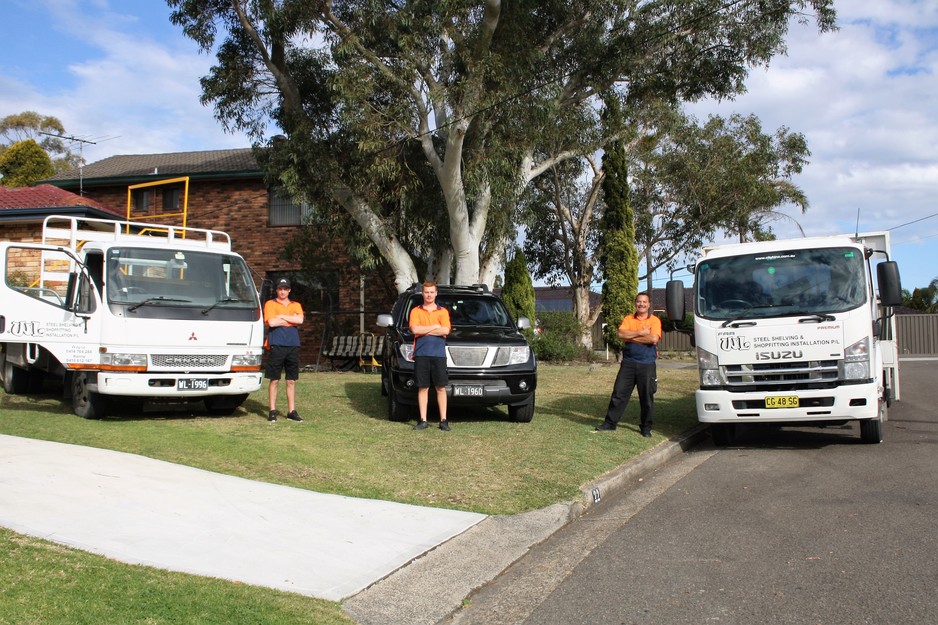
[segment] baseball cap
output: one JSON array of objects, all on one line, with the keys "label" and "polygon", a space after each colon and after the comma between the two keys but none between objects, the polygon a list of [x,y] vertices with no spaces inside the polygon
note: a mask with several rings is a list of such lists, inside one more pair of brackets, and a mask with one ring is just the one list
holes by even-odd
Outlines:
[{"label": "baseball cap", "polygon": [[285,278],[282,278],[278,280],[276,284],[276,288],[280,288],[283,287],[287,288],[291,288],[291,285],[289,280]]}]

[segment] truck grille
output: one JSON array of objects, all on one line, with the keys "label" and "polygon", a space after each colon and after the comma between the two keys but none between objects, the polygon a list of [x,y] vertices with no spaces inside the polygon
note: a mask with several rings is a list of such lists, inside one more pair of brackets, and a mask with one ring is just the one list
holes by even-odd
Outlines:
[{"label": "truck grille", "polygon": [[485,346],[477,347],[447,346],[450,361],[454,367],[482,367],[486,361],[489,348]]},{"label": "truck grille", "polygon": [[168,354],[156,354],[151,356],[152,363],[153,367],[168,368],[197,369],[216,369],[224,367],[227,362],[227,355],[182,354],[178,355]]},{"label": "truck grille", "polygon": [[832,388],[839,379],[839,360],[825,360],[823,361],[807,361],[797,362],[731,365],[724,367],[724,373],[730,391],[774,390],[822,388]]}]

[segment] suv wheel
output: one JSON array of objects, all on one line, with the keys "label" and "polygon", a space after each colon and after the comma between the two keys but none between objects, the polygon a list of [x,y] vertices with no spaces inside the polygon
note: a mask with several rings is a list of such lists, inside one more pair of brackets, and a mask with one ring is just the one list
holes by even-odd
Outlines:
[{"label": "suv wheel", "polygon": [[387,397],[388,395],[388,410],[389,420],[394,421],[407,421],[412,411],[409,407],[401,404],[398,400],[397,395],[389,379]]},{"label": "suv wheel", "polygon": [[535,404],[535,398],[533,394],[532,395],[529,402],[523,405],[513,406],[509,404],[508,409],[510,418],[516,422],[529,422],[533,419]]}]

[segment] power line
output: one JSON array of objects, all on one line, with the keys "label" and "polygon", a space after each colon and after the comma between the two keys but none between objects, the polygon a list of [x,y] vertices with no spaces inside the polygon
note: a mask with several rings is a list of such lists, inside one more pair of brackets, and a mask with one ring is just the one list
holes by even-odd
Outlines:
[{"label": "power line", "polygon": [[934,214],[924,217],[917,219],[913,221],[898,225],[887,229],[887,231],[891,231],[896,229],[910,225],[938,216],[938,213],[934,213]]}]

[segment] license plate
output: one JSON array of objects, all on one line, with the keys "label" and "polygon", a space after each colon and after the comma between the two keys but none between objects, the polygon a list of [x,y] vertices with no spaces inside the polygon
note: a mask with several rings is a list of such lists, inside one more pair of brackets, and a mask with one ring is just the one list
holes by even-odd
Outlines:
[{"label": "license plate", "polygon": [[765,408],[795,408],[799,407],[799,398],[796,396],[770,396],[765,398]]},{"label": "license plate", "polygon": [[482,385],[453,385],[453,397],[480,397],[484,396],[484,390]]},{"label": "license plate", "polygon": [[177,379],[177,390],[182,391],[191,391],[208,390],[208,379]]}]

